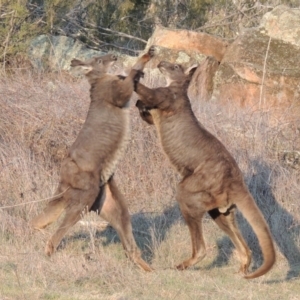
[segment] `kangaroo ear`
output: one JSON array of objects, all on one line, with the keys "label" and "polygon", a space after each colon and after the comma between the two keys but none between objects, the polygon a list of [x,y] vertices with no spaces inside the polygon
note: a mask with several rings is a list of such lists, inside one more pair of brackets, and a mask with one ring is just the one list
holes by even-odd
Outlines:
[{"label": "kangaroo ear", "polygon": [[96,63],[98,64],[102,63],[102,61],[101,57],[96,57],[95,60]]},{"label": "kangaroo ear", "polygon": [[74,71],[78,74],[82,74],[80,75],[84,74],[84,75],[91,71],[94,68],[90,65],[87,65],[83,62],[79,60],[75,59],[74,58],[71,62],[71,67],[73,67],[76,69],[73,69],[78,71]]},{"label": "kangaroo ear", "polygon": [[191,78],[192,78],[193,75],[198,67],[198,64],[195,64],[190,67],[186,69],[185,74]]},{"label": "kangaroo ear", "polygon": [[72,67],[81,66],[85,64],[80,60],[78,59],[74,59],[71,61],[71,65],[70,66]]},{"label": "kangaroo ear", "polygon": [[81,67],[83,74],[86,74],[93,70],[93,67],[89,65],[82,65]]}]

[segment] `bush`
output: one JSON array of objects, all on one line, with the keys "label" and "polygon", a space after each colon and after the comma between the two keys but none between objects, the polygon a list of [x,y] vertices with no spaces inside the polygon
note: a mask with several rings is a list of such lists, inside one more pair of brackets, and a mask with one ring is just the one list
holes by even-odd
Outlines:
[{"label": "bush", "polygon": [[43,27],[40,23],[35,17],[35,12],[34,7],[29,4],[26,0],[5,0],[1,2],[0,13],[0,61],[3,66],[12,63],[12,59],[17,57],[20,58],[26,51],[29,44],[31,38],[38,34],[43,33]]}]

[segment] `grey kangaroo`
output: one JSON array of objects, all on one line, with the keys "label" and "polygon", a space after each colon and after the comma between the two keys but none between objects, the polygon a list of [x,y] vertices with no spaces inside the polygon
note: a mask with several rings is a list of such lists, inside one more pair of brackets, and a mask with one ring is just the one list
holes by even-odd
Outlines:
[{"label": "grey kangaroo", "polygon": [[[275,262],[275,252],[272,238],[266,222],[244,182],[242,173],[233,157],[219,140],[209,132],[205,128],[196,118],[192,110],[187,91],[192,75],[196,68],[188,71],[180,65],[162,61],[158,66],[161,73],[165,75],[168,86],[151,89],[138,82],[135,90],[140,98],[136,104],[142,117],[147,123],[155,125],[163,150],[171,163],[180,174],[182,178],[177,187],[177,200],[190,232],[192,244],[192,256],[178,265],[178,269],[183,270],[201,261],[206,255],[205,244],[202,231],[202,218],[207,211],[220,228],[229,235],[238,252],[241,265],[240,270],[247,279],[255,278],[264,274],[270,270]],[[236,207],[240,210],[252,227],[258,238],[264,259],[263,265],[252,273],[247,274],[251,259],[251,253],[236,224],[234,212]]]},{"label": "grey kangaroo", "polygon": [[48,241],[45,248],[46,255],[50,255],[54,252],[66,233],[81,217],[85,211],[98,211],[101,217],[107,220],[118,233],[126,253],[131,260],[146,271],[152,271],[151,267],[142,259],[132,233],[132,227],[126,201],[118,189],[113,176],[118,162],[125,152],[130,133],[129,128],[129,111],[127,107],[135,85],[141,75],[144,67],[154,54],[154,48],[150,48],[148,52],[140,57],[132,68],[127,77],[107,74],[109,67],[116,61],[117,57],[110,54],[99,57],[95,57],[85,62],[77,59],[72,60],[71,66],[82,68],[90,84],[90,95],[91,101],[86,120],[77,138],[71,147],[67,156],[62,163],[59,185],[53,199],[49,201],[42,213],[29,222],[35,229],[42,229],[52,223],[65,211],[65,216],[60,226]]}]

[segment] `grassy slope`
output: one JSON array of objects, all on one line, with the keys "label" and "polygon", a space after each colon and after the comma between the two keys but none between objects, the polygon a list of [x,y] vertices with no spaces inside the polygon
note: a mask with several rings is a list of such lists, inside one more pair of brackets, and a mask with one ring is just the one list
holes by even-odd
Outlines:
[{"label": "grassy slope", "polygon": [[[194,102],[194,109],[201,122],[223,141],[236,158],[245,175],[245,179],[270,225],[276,243],[278,258],[276,266],[265,277],[250,281],[244,280],[236,273],[238,262],[232,245],[227,237],[206,217],[204,221],[204,232],[207,243],[207,257],[195,267],[182,273],[171,268],[190,255],[190,242],[188,230],[182,220],[174,199],[177,177],[162,154],[153,128],[141,122],[132,103],[132,139],[125,158],[120,162],[116,177],[129,203],[133,219],[134,234],[146,258],[157,271],[149,274],[140,271],[126,259],[118,238],[112,228],[101,230],[91,225],[85,226],[78,224],[69,232],[57,253],[52,258],[44,257],[43,248],[48,236],[54,231],[55,224],[44,233],[31,231],[26,222],[41,210],[45,201],[25,204],[30,201],[38,201],[50,197],[56,187],[60,162],[82,126],[89,103],[88,86],[85,80],[74,82],[66,80],[62,76],[39,78],[28,74],[0,79],[0,207],[23,204],[14,208],[0,209],[0,299],[267,299],[300,299],[300,232],[299,173],[282,167],[277,158],[276,150],[280,144],[280,127],[270,128],[259,113],[253,114],[234,110],[230,107],[219,108],[212,103]],[[246,222],[238,215],[240,227],[253,253],[253,266],[257,267],[262,262],[256,238]],[[295,132],[295,137],[285,142],[287,147],[293,148],[293,144],[298,138]],[[92,214],[85,217],[85,221],[97,222],[97,217]],[[160,84],[157,79],[148,76],[150,85]]]}]

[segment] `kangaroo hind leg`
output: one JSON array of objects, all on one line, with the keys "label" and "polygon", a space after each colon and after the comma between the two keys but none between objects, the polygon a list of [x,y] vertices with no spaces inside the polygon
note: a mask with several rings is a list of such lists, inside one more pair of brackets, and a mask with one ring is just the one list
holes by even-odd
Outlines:
[{"label": "kangaroo hind leg", "polygon": [[215,209],[208,211],[209,214],[220,228],[229,236],[233,243],[236,248],[240,262],[240,267],[239,272],[246,274],[248,271],[249,266],[251,262],[251,252],[242,236],[240,231],[236,223],[234,211],[236,206],[232,206],[224,213],[220,213],[218,209]]},{"label": "kangaroo hind leg", "polygon": [[192,256],[177,266],[177,269],[183,270],[201,261],[206,255],[206,248],[204,239],[203,235],[202,224],[202,219],[206,211],[204,203],[207,199],[208,195],[204,193],[200,192],[191,192],[186,188],[188,183],[194,178],[187,178],[184,182],[180,183],[178,187],[177,198],[182,214],[188,226],[190,233],[192,245]]},{"label": "kangaroo hind leg", "polygon": [[152,271],[152,268],[142,259],[140,251],[137,246],[133,235],[132,230],[131,220],[128,209],[125,199],[118,189],[113,178],[106,184],[105,197],[104,202],[100,212],[100,216],[110,223],[110,224],[117,232],[119,236],[127,256],[137,265],[141,268],[146,271]]},{"label": "kangaroo hind leg", "polygon": [[60,243],[62,239],[69,229],[81,219],[83,213],[89,211],[95,200],[99,192],[99,188],[98,185],[93,185],[95,186],[88,189],[89,190],[70,189],[69,193],[70,201],[68,201],[68,205],[65,209],[66,213],[62,222],[56,231],[51,237],[48,241],[45,248],[45,253],[50,256],[56,249]]}]

